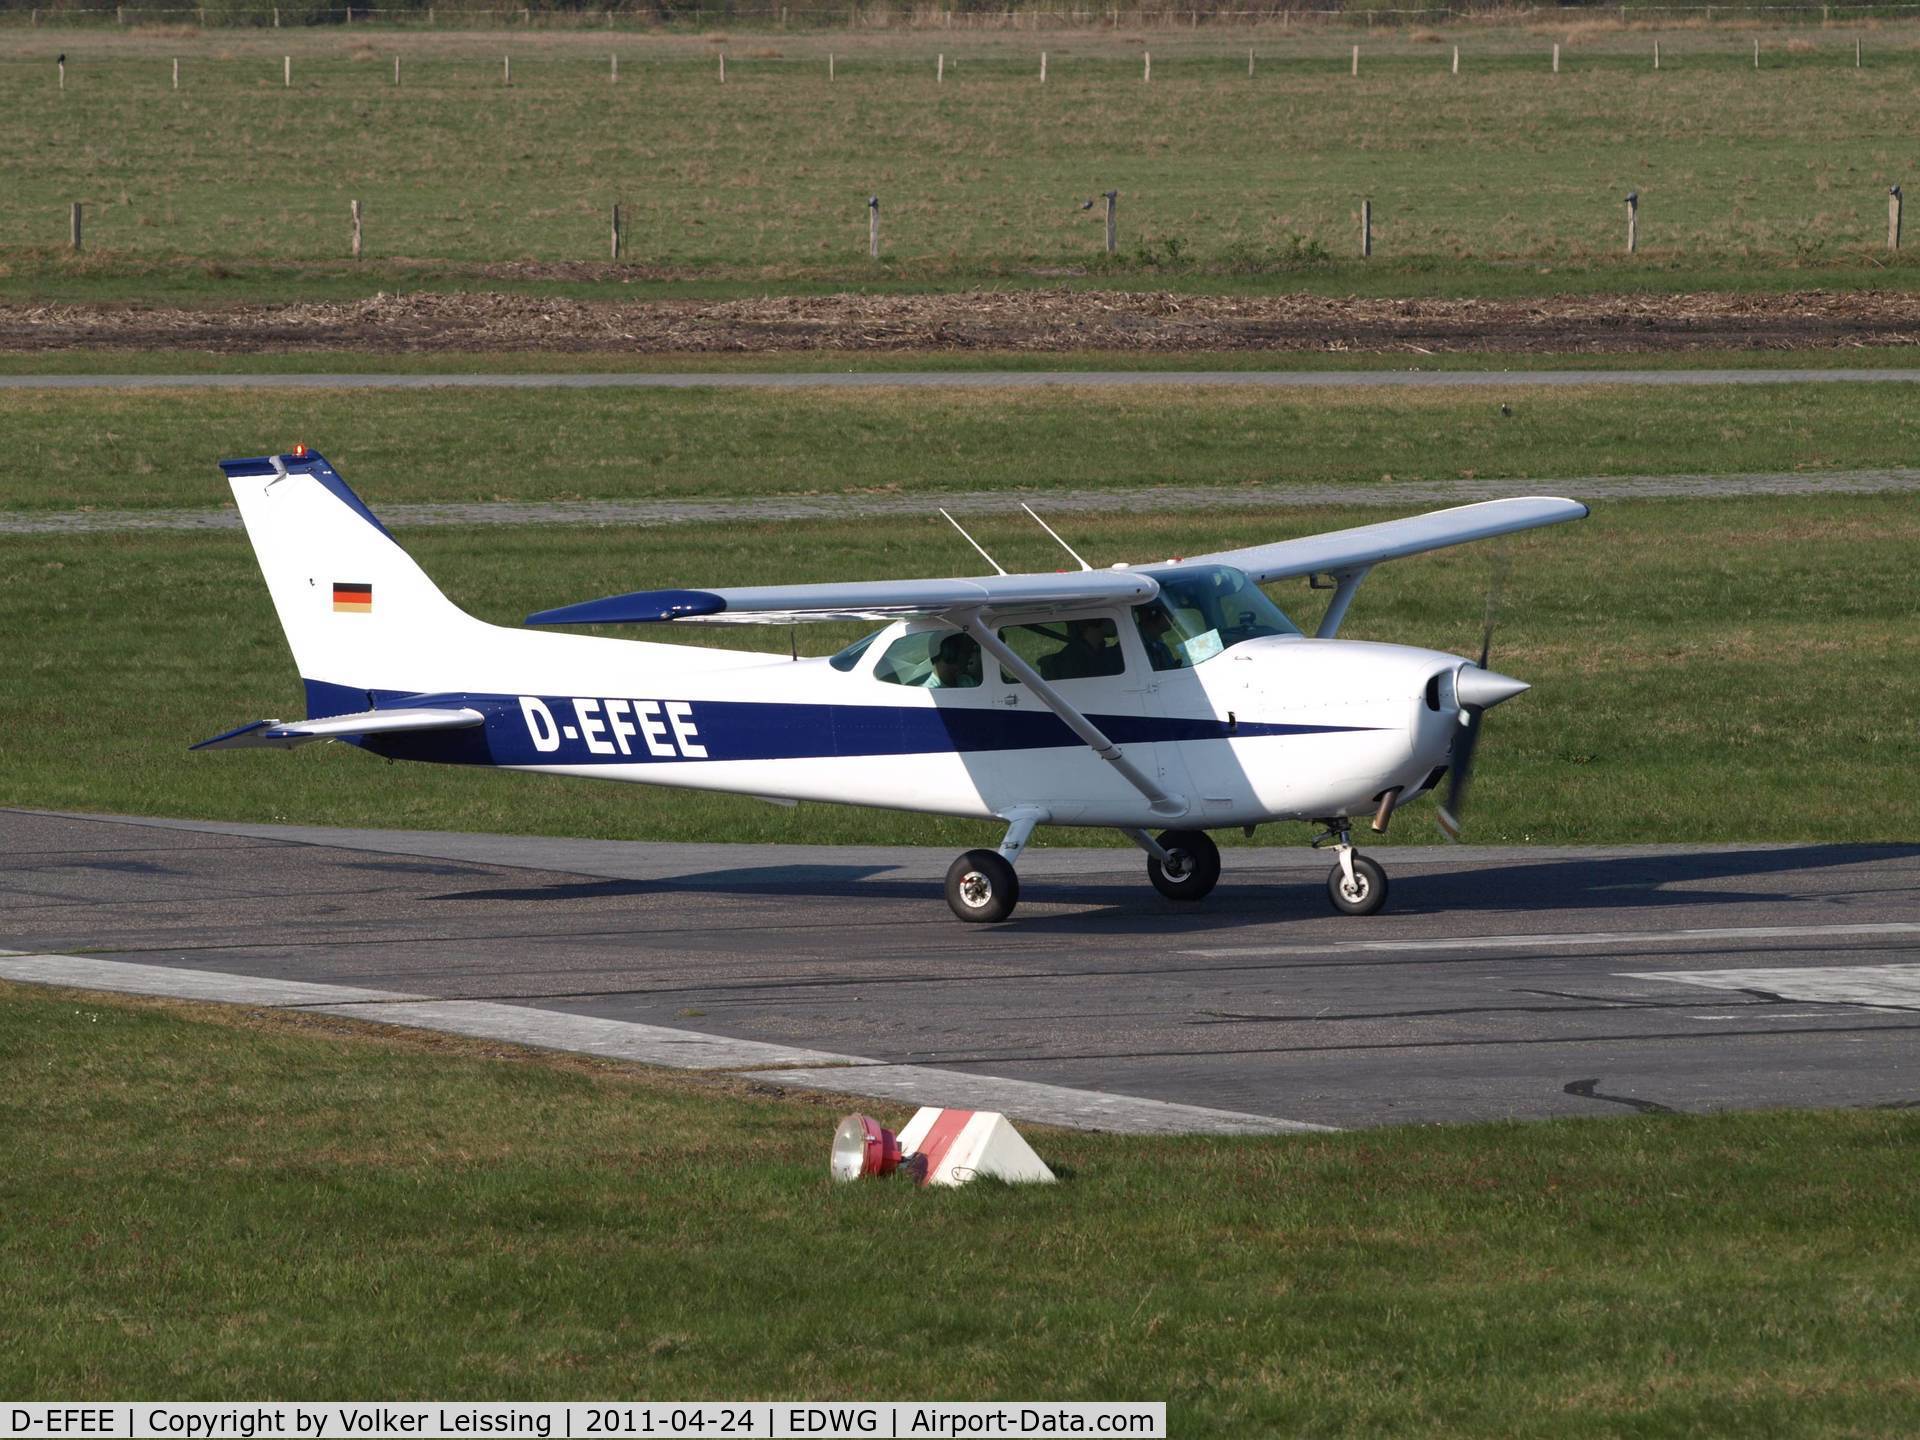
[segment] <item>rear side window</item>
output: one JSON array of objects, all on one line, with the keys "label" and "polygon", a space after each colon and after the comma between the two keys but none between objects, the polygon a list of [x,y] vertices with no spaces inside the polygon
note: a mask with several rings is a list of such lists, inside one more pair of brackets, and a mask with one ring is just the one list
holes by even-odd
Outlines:
[{"label": "rear side window", "polygon": [[[1011,627],[1000,632],[1004,642],[1048,682],[1121,675],[1126,664],[1115,624],[1110,618],[1081,617],[1069,620]],[[1003,673],[1003,679],[1012,684],[1014,677]]]}]

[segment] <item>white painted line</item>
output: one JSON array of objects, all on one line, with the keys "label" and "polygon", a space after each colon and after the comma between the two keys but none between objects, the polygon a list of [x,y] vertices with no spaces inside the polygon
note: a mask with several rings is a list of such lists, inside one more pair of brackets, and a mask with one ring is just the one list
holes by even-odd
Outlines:
[{"label": "white painted line", "polygon": [[880,1063],[863,1058],[719,1036],[642,1023],[578,1015],[518,1005],[479,1001],[424,1000],[399,1003],[326,1005],[325,1012],[374,1022],[505,1041],[537,1048],[563,1050],[680,1069],[730,1069],[770,1065],[803,1065],[862,1066]]},{"label": "white painted line", "polygon": [[1604,946],[1608,945],[1731,940],[1828,938],[1854,936],[1920,934],[1920,923],[1889,922],[1808,926],[1776,926],[1676,929],[1648,931],[1608,931],[1346,942],[1312,945],[1234,947],[1182,950],[1182,955],[1216,958],[1248,958],[1407,951],[1412,952]]},{"label": "white painted line", "polygon": [[1272,1134],[1332,1132],[1336,1127],[931,1067],[890,1065],[838,1070],[776,1070],[749,1072],[748,1078],[791,1086],[894,1100],[908,1104],[1000,1111],[1018,1119],[1070,1128],[1138,1134]]},{"label": "white painted line", "polygon": [[217,1003],[294,1007],[373,1022],[691,1070],[748,1070],[753,1077],[799,1087],[871,1095],[922,1104],[995,1110],[1062,1127],[1149,1134],[1205,1133],[1224,1134],[1292,1133],[1330,1128],[1254,1115],[927,1067],[893,1066],[867,1058],[736,1039],[685,1030],[488,1001],[450,1000],[347,986],[271,979],[91,957],[0,951],[0,980]]},{"label": "white painted line", "polygon": [[1883,1010],[1920,1011],[1920,964],[1879,965],[1649,972],[1626,974],[1620,978],[1664,981],[1724,990],[1759,990],[1791,1000],[1853,1005]]}]

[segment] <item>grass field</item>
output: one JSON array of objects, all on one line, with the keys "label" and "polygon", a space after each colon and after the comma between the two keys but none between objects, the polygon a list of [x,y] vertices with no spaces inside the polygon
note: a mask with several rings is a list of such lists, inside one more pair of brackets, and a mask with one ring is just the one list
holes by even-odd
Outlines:
[{"label": "grass field", "polygon": [[[1919,1234],[1908,1181],[1920,1156],[1920,1119],[1896,1112],[1659,1117],[1244,1140],[1133,1139],[1033,1130],[1060,1185],[918,1193],[904,1184],[832,1185],[823,1162],[838,1106],[603,1063],[299,1017],[104,999],[0,986],[0,1389],[13,1399],[726,1397],[1165,1398],[1176,1435],[1895,1436],[1920,1426]],[[965,1278],[926,1282],[911,1257],[966,1255]]]},{"label": "grass field", "polygon": [[[1727,473],[1912,466],[1920,455],[1920,420],[1904,384],[1827,386],[1357,391],[1180,390],[869,390],[843,394],[722,391],[15,393],[0,399],[0,468],[9,509],[193,507],[231,504],[215,461],[307,444],[327,455],[372,507],[415,501],[679,498],[1239,485],[1271,488],[1278,505],[1292,483],[1365,487],[1389,478],[1401,481]],[[977,563],[942,539],[923,562],[935,570]]]},{"label": "grass field", "polygon": [[[1080,203],[1107,188],[1122,193],[1120,275],[1246,285],[1355,284],[1359,202],[1373,200],[1378,257],[1429,293],[1493,282],[1543,289],[1593,283],[1632,286],[1669,268],[1735,285],[1781,280],[1906,283],[1884,254],[1888,186],[1912,179],[1901,139],[1920,59],[1911,27],[1873,32],[1870,65],[1855,70],[1851,32],[1767,33],[1766,68],[1754,71],[1746,37],[1680,30],[1665,36],[1661,71],[1650,68],[1651,33],[1590,30],[1475,32],[1455,77],[1439,35],[1369,42],[1359,78],[1346,74],[1346,37],[1272,37],[1252,78],[1236,42],[1169,39],[1144,85],[1139,50],[1159,47],[1153,34],[1061,40],[1039,85],[1037,38],[864,37],[846,44],[827,82],[828,37],[724,37],[711,42],[594,36],[115,36],[8,32],[0,65],[0,131],[31,140],[1,152],[0,292],[110,295],[163,290],[220,297],[228,266],[247,267],[280,295],[353,287],[351,278],[301,267],[345,258],[348,199],[366,203],[369,260],[420,259],[463,266],[603,260],[610,204],[626,207],[632,259],[703,284],[940,283],[1102,270],[1100,220]],[[1642,195],[1640,257],[1620,258],[1627,189]],[[89,204],[87,253],[62,257],[71,201]],[[885,264],[866,260],[868,194],[881,197]],[[56,92],[51,56],[69,51],[67,91]],[[1549,72],[1547,44],[1567,39],[1563,74]],[[294,90],[281,88],[281,51],[295,52]],[[502,85],[502,45],[517,53],[512,87]],[[625,50],[620,84],[608,84],[609,51]],[[717,51],[731,45],[726,85],[717,84]],[[182,56],[181,90],[170,89],[171,55]],[[935,51],[947,54],[946,83],[934,84]],[[479,283],[456,269],[435,283]]]},{"label": "grass field", "polygon": [[[1587,521],[1516,540],[1495,664],[1537,688],[1490,720],[1470,837],[1483,842],[1908,841],[1920,827],[1920,792],[1887,780],[1920,767],[1920,597],[1911,580],[1920,516],[1910,497],[1611,502]],[[743,799],[428,766],[387,766],[346,747],[189,756],[185,745],[256,716],[303,714],[298,680],[243,536],[228,534],[0,538],[0,603],[14,660],[0,698],[0,731],[9,737],[0,804],[219,818],[654,839],[974,844],[994,833],[984,825],[818,806],[784,810]],[[403,538],[455,601],[487,619],[512,624],[536,608],[636,587],[935,574],[964,569],[937,519],[911,530],[864,521],[621,528],[429,529]],[[1480,547],[1383,566],[1362,591],[1343,633],[1467,652],[1476,647],[1490,555]],[[1378,519],[1380,512],[1292,508],[1221,515],[1075,517],[1072,535],[1099,557],[1183,553]],[[1056,564],[1043,537],[999,520],[985,533],[1010,569]],[[727,627],[683,636],[785,651],[787,633]],[[818,626],[799,634],[808,653],[828,653],[860,627]],[[1305,624],[1317,619],[1319,598],[1299,585],[1277,593]],[[1395,826],[1400,843],[1434,839],[1424,808]],[[1259,832],[1268,843],[1299,843],[1307,831],[1288,825]],[[1117,839],[1057,830],[1050,841]]]}]

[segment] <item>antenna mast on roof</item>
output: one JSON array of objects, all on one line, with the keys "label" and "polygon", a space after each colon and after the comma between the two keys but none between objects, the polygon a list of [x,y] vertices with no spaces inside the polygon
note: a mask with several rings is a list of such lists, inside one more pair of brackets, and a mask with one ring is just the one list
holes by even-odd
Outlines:
[{"label": "antenna mast on roof", "polygon": [[1008,574],[943,507],[938,511],[1000,575]]},{"label": "antenna mast on roof", "polygon": [[1050,526],[1027,505],[1023,502],[1021,507],[1051,537],[1078,563],[1082,571],[1091,571],[1092,567]]}]

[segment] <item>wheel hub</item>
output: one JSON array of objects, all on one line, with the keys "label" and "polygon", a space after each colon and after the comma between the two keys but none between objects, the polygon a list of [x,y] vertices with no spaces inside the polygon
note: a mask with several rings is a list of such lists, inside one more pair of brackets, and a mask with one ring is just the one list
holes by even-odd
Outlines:
[{"label": "wheel hub", "polygon": [[990,879],[979,870],[970,870],[962,877],[958,887],[961,899],[972,908],[983,908],[992,900],[992,885]]}]

